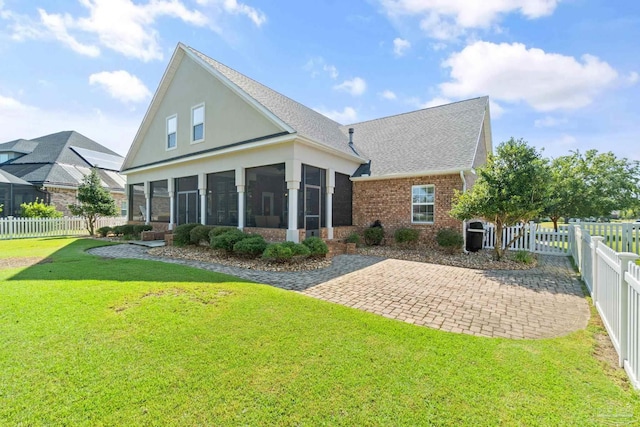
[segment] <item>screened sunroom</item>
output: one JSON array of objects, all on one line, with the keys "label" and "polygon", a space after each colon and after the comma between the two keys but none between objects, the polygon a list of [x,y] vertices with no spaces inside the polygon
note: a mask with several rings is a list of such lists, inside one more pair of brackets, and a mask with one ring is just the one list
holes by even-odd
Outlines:
[{"label": "screened sunroom", "polygon": [[45,203],[49,203],[49,194],[26,181],[0,169],[0,205],[2,208],[2,212],[0,212],[0,217],[19,216],[21,210],[20,205],[23,203],[29,203],[33,202],[37,199],[44,201]]}]

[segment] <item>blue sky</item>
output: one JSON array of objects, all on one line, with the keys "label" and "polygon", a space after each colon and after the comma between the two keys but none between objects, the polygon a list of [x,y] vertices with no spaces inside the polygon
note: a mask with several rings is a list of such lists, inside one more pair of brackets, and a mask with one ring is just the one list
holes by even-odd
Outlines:
[{"label": "blue sky", "polygon": [[124,155],[128,149],[177,43],[181,41],[274,89],[345,124],[372,119],[482,95],[490,95],[494,146],[512,136],[525,139],[550,158],[593,148],[640,161],[640,3],[635,1],[567,0],[308,0],[70,0],[42,1],[0,0],[0,143],[19,138],[32,138],[63,130],[75,130]]}]

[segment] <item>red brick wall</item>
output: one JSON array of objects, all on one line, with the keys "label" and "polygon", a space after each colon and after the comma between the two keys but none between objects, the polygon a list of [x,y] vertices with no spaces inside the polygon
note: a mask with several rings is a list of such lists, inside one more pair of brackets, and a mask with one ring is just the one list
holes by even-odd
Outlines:
[{"label": "red brick wall", "polygon": [[[55,206],[58,211],[62,212],[64,216],[72,216],[72,215],[68,208],[68,204],[77,204],[76,194],[77,196],[77,190],[73,189],[51,188],[45,188],[50,194],[50,203]],[[114,199],[117,210],[117,216],[120,216],[121,204],[126,198],[123,193],[111,193],[111,195]]]},{"label": "red brick wall", "polygon": [[[385,230],[388,242],[393,242],[393,235],[396,229],[404,227],[418,229],[421,233],[421,241],[428,244],[435,244],[435,235],[440,228],[454,228],[461,231],[461,222],[449,217],[453,196],[453,189],[462,190],[462,181],[458,173],[454,175],[446,175],[366,181],[355,181],[353,195],[353,222],[361,232],[376,220],[380,220]],[[411,202],[413,185],[435,185],[435,216],[433,224],[412,224],[412,213]]]}]

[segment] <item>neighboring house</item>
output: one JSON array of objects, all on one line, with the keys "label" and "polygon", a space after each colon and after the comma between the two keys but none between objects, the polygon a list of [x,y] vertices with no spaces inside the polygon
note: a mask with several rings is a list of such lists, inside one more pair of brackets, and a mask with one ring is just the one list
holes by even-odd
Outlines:
[{"label": "neighboring house", "polygon": [[114,198],[117,206],[124,210],[123,215],[126,215],[125,178],[118,172],[122,164],[123,157],[92,140],[74,131],[65,131],[29,140],[22,139],[0,144],[0,169],[33,185],[43,191],[47,196],[49,202],[66,215],[70,215],[68,205],[76,202],[77,188],[82,182],[84,176],[90,173],[92,167],[96,167],[103,184]]},{"label": "neighboring house", "polygon": [[298,241],[311,234],[330,239],[343,237],[380,219],[388,234],[400,227],[414,227],[430,240],[439,228],[463,226],[448,215],[455,189],[463,191],[474,183],[474,168],[484,163],[492,148],[488,97],[483,97],[385,118],[344,126],[208,57],[192,48],[178,44],[123,165],[122,173],[127,175],[130,220],[150,222],[157,228],[172,228],[178,224],[197,222],[204,224],[234,226],[262,234],[269,239]]},{"label": "neighboring house", "polygon": [[1,207],[0,217],[19,216],[21,211],[21,204],[34,202],[36,199],[48,202],[48,193],[29,183],[0,169],[0,209]]}]

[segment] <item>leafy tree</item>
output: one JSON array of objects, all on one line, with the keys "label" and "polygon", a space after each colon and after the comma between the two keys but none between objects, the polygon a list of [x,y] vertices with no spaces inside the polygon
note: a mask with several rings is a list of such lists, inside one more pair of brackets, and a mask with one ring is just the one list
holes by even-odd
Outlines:
[{"label": "leafy tree", "polygon": [[560,217],[596,217],[609,216],[613,210],[637,210],[640,206],[639,194],[640,168],[638,161],[630,161],[626,158],[618,159],[612,152],[600,153],[595,150],[589,150],[584,154],[576,151],[567,156],[558,157],[552,161],[550,172],[551,177],[548,200],[544,213],[551,218],[557,231],[557,222]]},{"label": "leafy tree", "polygon": [[59,218],[63,216],[63,213],[57,210],[55,206],[44,203],[44,201],[37,198],[34,202],[27,203],[23,203],[20,205],[21,209],[21,216],[25,217],[34,218]]},{"label": "leafy tree", "polygon": [[106,216],[116,216],[118,212],[114,200],[107,190],[101,186],[101,181],[96,169],[94,167],[90,174],[85,176],[82,183],[79,187],[77,196],[78,204],[72,204],[68,206],[73,215],[81,216],[85,218],[85,223],[90,235],[94,234],[95,223],[99,217]]},{"label": "leafy tree", "polygon": [[[494,224],[496,235],[494,258],[498,260],[503,257],[502,232],[504,227],[515,225],[518,221],[527,222],[541,213],[545,205],[546,190],[548,182],[548,163],[535,148],[531,147],[523,139],[511,140],[501,143],[496,149],[496,154],[489,156],[487,164],[478,169],[478,178],[472,188],[465,193],[456,192],[450,216],[460,220],[467,220],[479,217]],[[507,247],[521,236],[516,236],[504,246]]]}]

